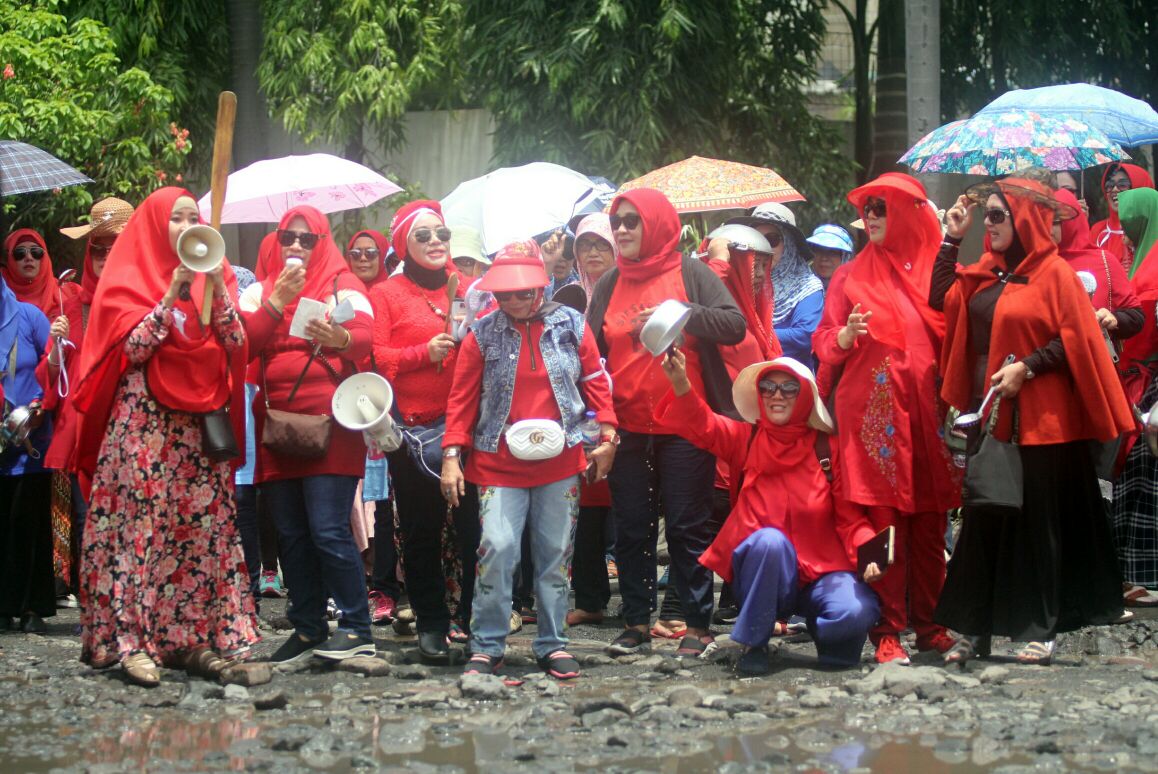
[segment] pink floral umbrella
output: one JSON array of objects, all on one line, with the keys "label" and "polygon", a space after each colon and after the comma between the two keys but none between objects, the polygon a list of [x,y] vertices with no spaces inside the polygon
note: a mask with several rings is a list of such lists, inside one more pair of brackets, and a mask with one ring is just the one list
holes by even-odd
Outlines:
[{"label": "pink floral umbrella", "polygon": [[752,207],[767,202],[802,201],[806,199],[776,172],[770,169],[729,161],[693,156],[687,159],[652,171],[620,186],[619,193],[644,186],[662,191],[680,213],[688,213]]}]

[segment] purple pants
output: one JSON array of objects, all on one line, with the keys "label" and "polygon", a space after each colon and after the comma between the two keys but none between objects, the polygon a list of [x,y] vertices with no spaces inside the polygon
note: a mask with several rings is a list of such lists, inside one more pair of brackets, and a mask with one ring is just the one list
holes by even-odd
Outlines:
[{"label": "purple pants", "polygon": [[828,573],[802,588],[798,584],[797,559],[794,546],[782,532],[774,528],[762,528],[752,534],[732,552],[733,587],[740,604],[740,612],[731,635],[733,640],[747,646],[764,646],[769,641],[776,621],[797,614],[806,619],[808,629],[816,645],[820,662],[825,665],[848,666],[859,662],[868,631],[878,620],[880,613],[879,600],[870,587],[846,571]]}]

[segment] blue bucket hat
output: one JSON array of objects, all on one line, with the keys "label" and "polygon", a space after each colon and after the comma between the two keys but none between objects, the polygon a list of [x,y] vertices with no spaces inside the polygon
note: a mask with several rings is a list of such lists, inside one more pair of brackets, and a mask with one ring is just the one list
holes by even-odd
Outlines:
[{"label": "blue bucket hat", "polygon": [[848,232],[843,228],[834,224],[822,224],[816,228],[806,241],[811,244],[822,248],[850,253],[854,250],[853,242]]}]

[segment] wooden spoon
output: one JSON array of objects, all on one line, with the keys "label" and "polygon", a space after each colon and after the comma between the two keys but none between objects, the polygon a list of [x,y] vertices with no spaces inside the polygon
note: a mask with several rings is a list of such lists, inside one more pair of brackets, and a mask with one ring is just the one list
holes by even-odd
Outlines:
[{"label": "wooden spoon", "polygon": [[[450,333],[453,322],[453,306],[457,293],[460,278],[457,273],[452,273],[448,279],[446,287],[447,297],[447,310],[444,328],[444,333]],[[437,364],[436,373],[441,373],[443,369],[443,360]]]}]

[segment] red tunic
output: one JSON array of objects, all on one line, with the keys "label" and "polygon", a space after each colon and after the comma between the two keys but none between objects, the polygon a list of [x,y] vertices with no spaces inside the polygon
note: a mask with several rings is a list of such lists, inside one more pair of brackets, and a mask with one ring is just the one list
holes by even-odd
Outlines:
[{"label": "red tunic", "polygon": [[842,461],[844,481],[843,496],[859,505],[889,507],[904,513],[943,512],[960,505],[961,477],[942,438],[942,423],[937,406],[937,343],[914,308],[907,294],[892,272],[883,275],[897,284],[891,288],[908,345],[905,351],[879,341],[871,334],[858,338],[851,350],[842,350],[836,340],[857,300],[847,297],[844,286],[854,262],[839,266],[829,285],[823,318],[813,338],[814,351],[823,364],[842,367],[835,398],[836,443]]},{"label": "red tunic", "polygon": [[[520,460],[511,455],[504,438],[500,436],[497,452],[473,451],[468,457],[465,470],[466,479],[478,485],[529,488],[552,483],[582,472],[587,465],[581,444],[565,448],[561,454],[548,460],[534,461]],[[512,401],[507,423],[513,423],[525,419],[545,419],[560,420],[561,416],[539,348],[544,324],[537,320],[531,323],[530,336],[523,332]],[[443,446],[470,446],[474,427],[478,419],[484,364],[481,351],[473,332],[463,341],[447,409],[447,426]],[[598,377],[579,383],[580,391],[588,408],[595,411],[597,420],[602,423],[617,424],[606,379]],[[601,371],[600,355],[593,333],[587,327],[579,351],[582,375],[596,374]]]}]

